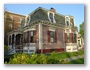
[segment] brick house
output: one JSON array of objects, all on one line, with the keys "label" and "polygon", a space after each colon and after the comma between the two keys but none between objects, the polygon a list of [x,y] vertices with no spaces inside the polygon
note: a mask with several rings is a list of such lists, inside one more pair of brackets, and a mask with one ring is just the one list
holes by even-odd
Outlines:
[{"label": "brick house", "polygon": [[55,9],[53,8],[52,8],[49,10],[39,7],[40,8],[38,8],[32,12],[21,21],[21,25],[19,29],[18,30],[14,30],[9,33],[8,36],[8,44],[9,50],[12,50],[12,53],[20,52],[29,53],[34,53],[32,52],[41,53],[49,53],[53,51],[58,52],[62,52],[64,51],[69,52],[73,52],[78,51],[77,37],[78,31],[77,27],[75,26],[74,17],[72,16],[67,16],[57,13]]},{"label": "brick house", "polygon": [[[25,18],[25,16],[23,15],[13,13],[8,11],[4,11],[4,45],[5,45],[9,44],[7,42],[8,35],[7,35],[10,31],[14,30],[18,30],[18,29],[21,24],[21,20]],[[5,27],[6,25],[8,29],[9,27],[9,30],[5,29]],[[7,21],[8,21],[8,22],[7,23]]]}]

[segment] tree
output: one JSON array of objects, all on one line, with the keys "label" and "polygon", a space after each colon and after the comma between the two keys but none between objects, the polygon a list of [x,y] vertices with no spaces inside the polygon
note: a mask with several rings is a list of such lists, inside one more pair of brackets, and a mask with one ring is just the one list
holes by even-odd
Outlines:
[{"label": "tree", "polygon": [[83,21],[81,25],[80,23],[80,32],[79,32],[84,39],[84,23]]},{"label": "tree", "polygon": [[4,45],[7,45],[8,43],[8,33],[13,30],[14,26],[13,28],[14,24],[14,20],[11,19],[8,12],[6,11],[4,11]]}]

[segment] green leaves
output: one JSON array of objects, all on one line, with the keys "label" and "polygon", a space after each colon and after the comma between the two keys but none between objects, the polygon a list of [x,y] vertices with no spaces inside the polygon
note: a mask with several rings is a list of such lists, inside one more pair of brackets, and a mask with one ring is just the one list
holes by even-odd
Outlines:
[{"label": "green leaves", "polygon": [[81,25],[80,23],[80,32],[79,32],[84,39],[84,23],[83,21]]},{"label": "green leaves", "polygon": [[44,54],[32,54],[30,55],[22,53],[23,54],[14,54],[14,55],[12,59],[11,57],[9,62],[5,62],[5,64],[55,64],[59,63],[59,58],[58,60],[55,56],[54,58],[55,54],[55,52],[52,53],[48,56]]}]

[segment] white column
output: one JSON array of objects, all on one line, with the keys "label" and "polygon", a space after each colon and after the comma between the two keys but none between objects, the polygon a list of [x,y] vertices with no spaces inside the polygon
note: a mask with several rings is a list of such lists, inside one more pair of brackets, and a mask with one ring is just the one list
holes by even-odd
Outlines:
[{"label": "white column", "polygon": [[39,25],[39,49],[42,49],[42,26],[40,22]]},{"label": "white column", "polygon": [[9,38],[10,36],[8,34],[8,50],[10,48],[9,45]]},{"label": "white column", "polygon": [[11,47],[12,45],[12,34],[11,36]]},{"label": "white column", "polygon": [[15,50],[16,42],[16,34],[14,34],[14,48]]},{"label": "white column", "polygon": [[71,22],[70,21],[70,16],[69,19],[69,27],[70,25]]},{"label": "white column", "polygon": [[16,34],[14,34],[14,45],[16,42]]}]

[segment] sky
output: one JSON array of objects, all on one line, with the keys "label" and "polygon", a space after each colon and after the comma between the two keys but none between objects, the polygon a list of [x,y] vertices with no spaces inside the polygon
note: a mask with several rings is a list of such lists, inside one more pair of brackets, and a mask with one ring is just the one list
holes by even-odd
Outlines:
[{"label": "sky", "polygon": [[52,6],[56,11],[58,13],[64,15],[69,15],[73,16],[75,20],[75,24],[78,28],[79,30],[79,26],[84,20],[84,4],[4,4],[4,9],[9,11],[10,12],[17,13],[18,14],[27,15],[34,11],[36,8],[41,7],[42,7],[49,10]]}]

